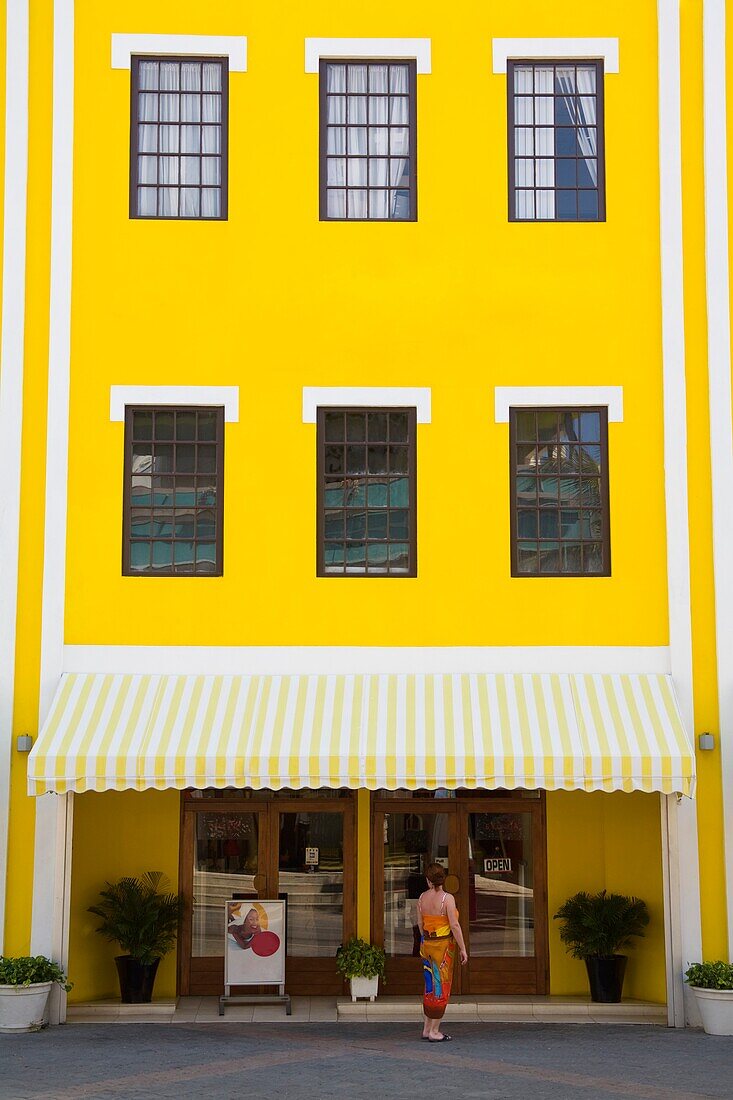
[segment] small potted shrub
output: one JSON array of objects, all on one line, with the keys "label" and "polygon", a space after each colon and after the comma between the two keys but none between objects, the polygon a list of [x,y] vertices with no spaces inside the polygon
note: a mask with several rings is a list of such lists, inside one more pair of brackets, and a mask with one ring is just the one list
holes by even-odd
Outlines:
[{"label": "small potted shrub", "polygon": [[45,1011],[52,984],[57,983],[67,992],[72,988],[61,968],[44,956],[11,958],[0,956],[0,1032],[34,1032],[45,1026]]},{"label": "small potted shrub", "polygon": [[161,873],[149,871],[138,877],[124,877],[114,884],[107,882],[101,892],[99,904],[87,910],[103,919],[96,931],[110,941],[118,943],[125,954],[115,957],[119,978],[122,1003],[150,1003],[160,958],[167,954],[175,945],[183,903],[181,896],[167,891],[169,883]]},{"label": "small potted shrub", "polygon": [[704,1029],[707,1034],[733,1036],[733,965],[722,961],[692,964],[686,972],[685,980],[692,989],[701,1014]]},{"label": "small potted shrub", "polygon": [[620,949],[633,946],[633,938],[644,936],[644,931],[649,923],[649,914],[645,902],[637,898],[602,891],[596,894],[580,892],[568,899],[553,917],[562,922],[560,937],[570,953],[585,962],[589,980],[592,1001],[602,1003],[617,1003],[621,1001],[627,957],[619,953]]},{"label": "small potted shrub", "polygon": [[350,987],[352,1002],[356,1001],[358,997],[368,997],[370,1001],[374,1001],[378,991],[379,978],[385,983],[385,953],[381,948],[371,945],[361,938],[355,937],[337,949],[336,966],[342,975],[350,980]]}]

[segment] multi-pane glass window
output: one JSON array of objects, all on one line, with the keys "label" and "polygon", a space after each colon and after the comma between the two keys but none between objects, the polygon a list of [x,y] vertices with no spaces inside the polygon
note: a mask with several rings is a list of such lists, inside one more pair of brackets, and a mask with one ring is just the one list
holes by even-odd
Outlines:
[{"label": "multi-pane glass window", "polygon": [[610,575],[610,555],[608,501],[607,412],[604,408],[559,409],[514,409],[510,411],[511,466],[512,575]]},{"label": "multi-pane glass window", "polygon": [[185,574],[221,575],[222,566],[223,409],[218,408],[176,408],[128,407],[126,411],[123,574],[156,576]]},{"label": "multi-pane glass window", "polygon": [[599,61],[571,61],[543,62],[516,61],[508,63],[509,162],[510,218],[516,220],[597,221],[605,219],[604,151],[603,146],[603,63]]},{"label": "multi-pane glass window", "polygon": [[416,576],[415,456],[415,433],[416,415],[414,409],[318,409],[318,575]]},{"label": "multi-pane glass window", "polygon": [[322,61],[320,71],[321,93],[321,178],[320,215],[322,220],[414,220],[416,216],[415,159],[415,61],[387,61],[365,62]]},{"label": "multi-pane glass window", "polygon": [[182,59],[133,57],[132,65],[131,186],[130,215],[134,217],[199,219],[226,218],[227,118],[228,67],[226,58],[186,58]]}]

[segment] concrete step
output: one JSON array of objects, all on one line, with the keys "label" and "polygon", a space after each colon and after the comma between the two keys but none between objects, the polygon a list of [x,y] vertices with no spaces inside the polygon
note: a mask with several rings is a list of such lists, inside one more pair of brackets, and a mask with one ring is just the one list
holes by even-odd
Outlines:
[{"label": "concrete step", "polygon": [[[597,1004],[583,998],[546,997],[542,998],[522,998],[458,997],[449,1003],[445,1016],[446,1022],[567,1023],[588,1024],[592,1023],[647,1024],[668,1026],[666,1005],[656,1003],[628,1001],[617,1004]],[[416,1022],[422,1018],[422,1007],[419,998],[383,996],[374,1002],[337,999],[337,1020],[344,1022]]]}]

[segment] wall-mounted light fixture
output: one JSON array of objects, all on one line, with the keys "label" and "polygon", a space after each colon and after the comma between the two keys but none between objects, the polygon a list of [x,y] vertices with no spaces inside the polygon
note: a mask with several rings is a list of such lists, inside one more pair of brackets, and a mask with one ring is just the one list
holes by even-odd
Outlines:
[{"label": "wall-mounted light fixture", "polygon": [[712,751],[715,747],[715,738],[710,732],[700,733],[698,740],[698,746],[701,751]]},{"label": "wall-mounted light fixture", "polygon": [[28,734],[22,734],[17,737],[16,746],[19,753],[28,753],[31,751],[33,744],[33,736]]}]

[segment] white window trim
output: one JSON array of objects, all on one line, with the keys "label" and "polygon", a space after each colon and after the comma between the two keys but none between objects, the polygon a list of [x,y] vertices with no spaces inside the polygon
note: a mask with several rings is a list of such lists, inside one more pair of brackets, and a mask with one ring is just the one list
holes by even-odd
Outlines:
[{"label": "white window trim", "polygon": [[492,42],[493,52],[493,73],[498,74],[507,73],[507,63],[508,59],[579,58],[604,60],[604,73],[619,73],[619,38],[494,38]]},{"label": "white window trim", "polygon": [[321,57],[350,59],[373,58],[404,58],[417,60],[417,74],[431,74],[431,38],[305,38],[305,73],[318,73]]},{"label": "white window trim", "polygon": [[239,422],[239,387],[211,386],[119,386],[112,385],[110,389],[110,420],[114,422],[124,422],[126,406],[143,405],[170,406],[223,406],[225,411],[225,422]]},{"label": "white window trim", "polygon": [[111,67],[117,69],[131,69],[131,55],[141,54],[160,55],[227,56],[229,60],[229,72],[247,72],[247,36],[145,34],[122,34],[116,33],[111,35]]},{"label": "white window trim", "polygon": [[623,422],[623,387],[619,386],[497,387],[495,389],[495,422],[508,424],[510,407],[568,406],[566,407],[608,406],[608,422]]},{"label": "white window trim", "polygon": [[417,423],[431,423],[431,388],[381,387],[303,387],[302,419],[304,423],[316,423],[318,407],[416,407]]}]

